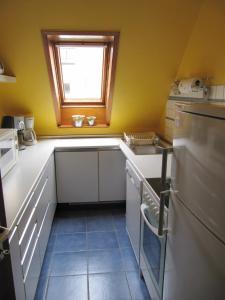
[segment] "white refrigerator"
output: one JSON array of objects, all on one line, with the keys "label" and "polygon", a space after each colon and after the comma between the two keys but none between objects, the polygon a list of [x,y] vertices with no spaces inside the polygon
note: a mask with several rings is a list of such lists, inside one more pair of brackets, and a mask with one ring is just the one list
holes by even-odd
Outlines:
[{"label": "white refrigerator", "polygon": [[174,150],[172,165],[171,184],[172,188],[169,206],[167,245],[164,282],[164,300],[225,300],[225,105],[209,104],[188,104],[178,106],[175,122],[175,135],[173,144]]}]

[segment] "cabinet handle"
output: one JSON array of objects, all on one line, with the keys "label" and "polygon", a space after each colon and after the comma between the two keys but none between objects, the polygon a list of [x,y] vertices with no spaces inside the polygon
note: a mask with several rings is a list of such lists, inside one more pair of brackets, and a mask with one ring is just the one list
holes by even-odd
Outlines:
[{"label": "cabinet handle", "polygon": [[38,199],[35,205],[36,208],[39,204],[41,197],[46,186],[48,181],[48,177],[47,177],[42,188],[40,193],[38,197]]},{"label": "cabinet handle", "polygon": [[129,177],[132,183],[132,184],[136,186],[135,182],[132,176],[129,172],[128,169],[126,170]]},{"label": "cabinet handle", "polygon": [[163,236],[164,235],[159,235],[158,232],[158,228],[150,224],[150,223],[146,217],[145,215],[145,211],[150,208],[148,207],[149,206],[144,203],[142,203],[141,206],[141,214],[143,218],[145,223],[148,227],[158,238],[162,238]]}]

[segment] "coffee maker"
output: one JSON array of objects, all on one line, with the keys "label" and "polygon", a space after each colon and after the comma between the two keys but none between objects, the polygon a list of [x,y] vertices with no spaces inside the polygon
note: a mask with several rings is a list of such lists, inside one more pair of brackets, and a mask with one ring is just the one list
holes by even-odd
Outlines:
[{"label": "coffee maker", "polygon": [[23,143],[23,132],[25,128],[24,117],[25,116],[3,116],[2,121],[2,128],[15,128],[17,131],[18,138],[19,150],[23,150],[26,148]]},{"label": "coffee maker", "polygon": [[36,135],[33,128],[34,126],[34,119],[33,117],[15,116],[3,116],[2,123],[2,128],[13,128],[17,129],[18,138],[19,146],[19,150],[22,150],[26,148],[25,146],[29,146],[33,145],[37,143],[37,140]]},{"label": "coffee maker", "polygon": [[34,117],[26,117],[24,118],[25,122],[25,128],[23,132],[23,144],[27,146],[29,146],[33,145],[37,143],[37,139],[36,134],[33,128],[34,128]]}]

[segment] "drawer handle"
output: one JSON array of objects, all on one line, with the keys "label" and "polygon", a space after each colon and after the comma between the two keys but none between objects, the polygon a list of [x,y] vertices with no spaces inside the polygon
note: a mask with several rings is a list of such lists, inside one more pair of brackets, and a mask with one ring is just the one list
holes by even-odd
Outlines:
[{"label": "drawer handle", "polygon": [[30,245],[35,232],[37,225],[37,221],[34,225],[30,238],[28,242],[28,244],[24,253],[23,257],[21,261],[22,266],[23,265],[27,254],[28,250],[31,245]]},{"label": "drawer handle", "polygon": [[39,203],[44,190],[46,186],[48,181],[48,177],[47,177],[44,184],[38,197],[38,199],[35,205],[35,207],[37,207]]},{"label": "drawer handle", "polygon": [[17,226],[19,224],[24,216],[24,214],[30,203],[34,195],[34,190],[31,194],[27,203],[19,220],[18,219]]}]

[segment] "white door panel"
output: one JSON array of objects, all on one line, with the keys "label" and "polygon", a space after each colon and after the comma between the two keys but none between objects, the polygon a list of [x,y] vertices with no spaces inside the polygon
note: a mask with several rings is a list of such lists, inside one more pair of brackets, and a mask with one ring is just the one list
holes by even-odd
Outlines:
[{"label": "white door panel", "polygon": [[109,150],[107,151],[99,151],[99,197],[100,201],[120,201],[125,200],[126,196],[125,194],[126,190],[126,182],[125,163],[126,161],[124,156],[121,151],[117,150]]},{"label": "white door panel", "polygon": [[60,203],[69,203],[92,202],[98,202],[98,153],[94,151],[85,151],[83,152],[56,152],[55,156],[56,160],[57,191],[58,201]]}]

